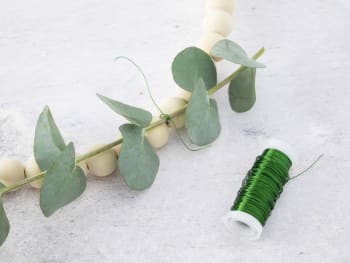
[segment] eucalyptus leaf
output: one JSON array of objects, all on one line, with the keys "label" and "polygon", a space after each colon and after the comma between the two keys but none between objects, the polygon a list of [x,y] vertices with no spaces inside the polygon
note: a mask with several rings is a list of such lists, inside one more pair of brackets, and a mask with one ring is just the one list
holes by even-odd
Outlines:
[{"label": "eucalyptus leaf", "polygon": [[212,49],[211,52],[213,56],[227,60],[233,63],[245,66],[251,68],[263,68],[266,66],[263,64],[258,62],[253,59],[249,58],[247,54],[243,49],[243,48],[236,43],[232,41],[227,39],[224,39],[217,42]]},{"label": "eucalyptus leaf", "polygon": [[48,106],[46,106],[39,116],[36,127],[35,131],[34,146],[34,153],[35,159],[39,166],[42,171],[47,170],[66,147],[65,143],[55,122]]},{"label": "eucalyptus leaf", "polygon": [[[0,246],[4,243],[8,235],[10,230],[10,226],[9,221],[6,215],[6,213],[4,209],[2,200],[2,196],[0,194]],[[5,187],[4,185],[0,183],[0,190]]]},{"label": "eucalyptus leaf", "polygon": [[81,195],[84,191],[86,186],[86,177],[82,169],[75,164],[75,150],[73,144],[69,143],[65,149],[53,164],[47,171],[40,193],[40,206],[43,213],[46,217],[52,215],[55,211],[71,202]]},{"label": "eucalyptus leaf", "polygon": [[119,127],[123,137],[123,145],[118,160],[118,165],[120,173],[129,187],[135,190],[142,190],[147,188],[153,184],[159,168],[159,159],[147,140],[143,135],[143,129],[133,124],[125,124]]},{"label": "eucalyptus leaf", "polygon": [[244,112],[250,110],[254,106],[256,99],[255,82],[256,72],[256,68],[247,68],[240,72],[238,76],[230,82],[229,89],[228,89],[230,105],[233,110],[237,112]]},{"label": "eucalyptus leaf", "polygon": [[195,47],[189,47],[180,52],[175,58],[172,64],[172,72],[173,78],[178,85],[182,88],[190,92],[192,92],[197,80],[196,76],[202,78],[205,84],[207,90],[213,87],[217,84],[217,74],[215,65],[213,61],[209,55],[200,49]]},{"label": "eucalyptus leaf", "polygon": [[115,112],[119,114],[125,118],[133,124],[143,128],[148,126],[150,123],[152,119],[152,114],[149,112],[140,108],[134,107],[109,98],[99,94],[96,95]]},{"label": "eucalyptus leaf", "polygon": [[186,110],[186,120],[185,124],[188,131],[188,135],[192,143],[199,146],[204,146],[209,144],[216,140],[220,133],[221,129],[217,105],[215,99],[210,99],[207,93],[205,86],[204,81],[200,78],[190,98],[188,106]]}]

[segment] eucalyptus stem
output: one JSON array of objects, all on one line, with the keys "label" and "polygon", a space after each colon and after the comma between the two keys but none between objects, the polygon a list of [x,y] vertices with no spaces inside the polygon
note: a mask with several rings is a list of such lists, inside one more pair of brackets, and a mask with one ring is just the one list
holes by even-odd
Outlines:
[{"label": "eucalyptus stem", "polygon": [[[247,67],[241,65],[238,69],[222,81],[212,88],[208,90],[208,94],[210,95],[214,93],[223,87],[227,84],[231,82],[234,78],[238,76],[240,72],[246,69]],[[264,47],[262,47],[253,55],[252,59],[257,60],[265,51]]]},{"label": "eucalyptus stem", "polygon": [[[124,138],[119,139],[114,141],[110,143],[96,149],[92,151],[86,153],[76,158],[76,164],[88,159],[110,149],[122,143]],[[16,183],[0,190],[0,196],[11,191],[18,189],[29,183],[39,180],[45,177],[47,171],[44,171],[34,176],[20,181]],[[248,67],[240,66],[239,68],[226,78],[220,82],[212,88],[208,90],[208,96],[216,92],[220,89],[226,85],[239,75],[240,72]],[[163,124],[167,121],[166,118],[161,118],[151,123],[147,128],[146,126],[145,131],[148,131]],[[178,116],[185,112],[188,103],[178,110],[168,115],[170,119]],[[264,53],[265,49],[262,47],[254,54],[252,58],[256,60]]]},{"label": "eucalyptus stem", "polygon": [[76,159],[76,164],[80,163],[80,162],[88,159],[91,157],[98,155],[98,154],[108,150],[122,143],[123,139],[121,138],[108,144],[102,146],[96,149],[79,156]]},{"label": "eucalyptus stem", "polygon": [[40,179],[44,177],[46,173],[46,171],[44,171],[32,177],[24,179],[24,180],[19,181],[14,184],[4,188],[1,190],[0,191],[0,196],[4,194],[18,189],[25,185]]}]

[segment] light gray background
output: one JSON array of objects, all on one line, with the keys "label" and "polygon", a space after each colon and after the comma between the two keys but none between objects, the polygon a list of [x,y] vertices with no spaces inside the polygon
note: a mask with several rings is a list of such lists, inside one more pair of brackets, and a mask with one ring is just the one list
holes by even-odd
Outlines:
[{"label": "light gray background", "polygon": [[[349,148],[350,12],[348,0],[301,0],[247,1],[239,0],[236,6],[234,28],[231,38],[238,42],[252,55],[262,44],[268,49],[261,61],[268,65],[267,69],[259,70],[257,81],[257,103],[253,110],[244,114],[233,113],[229,108],[225,89],[214,96],[218,101],[222,123],[222,135],[210,148],[200,152],[188,152],[173,135],[168,145],[159,152],[161,164],[157,180],[151,188],[142,192],[129,191],[119,175],[101,179],[91,178],[83,196],[48,219],[44,218],[38,206],[38,192],[29,187],[5,197],[5,205],[12,227],[8,240],[0,250],[1,262],[253,262],[350,262],[350,205]],[[175,93],[170,70],[171,61],[178,51],[197,42],[201,34],[201,25],[204,12],[204,1],[196,0],[161,1],[81,0],[76,1],[0,0],[0,157],[12,157],[24,160],[30,155],[36,118],[45,104],[49,104],[65,138],[74,142],[81,153],[96,143],[110,142],[118,135],[117,126],[124,122],[98,101],[94,94],[98,92],[140,106],[152,108],[139,74],[129,64],[112,62],[117,55],[125,55],[134,59],[145,69],[157,101]],[[322,152],[326,157],[308,174],[288,184],[264,230],[262,239],[257,242],[244,241],[226,231],[220,220],[232,203],[244,175],[268,139],[274,137],[280,138],[295,146],[300,158],[294,167],[294,172],[303,169]],[[220,63],[218,67],[221,79],[235,69],[230,63]]]}]

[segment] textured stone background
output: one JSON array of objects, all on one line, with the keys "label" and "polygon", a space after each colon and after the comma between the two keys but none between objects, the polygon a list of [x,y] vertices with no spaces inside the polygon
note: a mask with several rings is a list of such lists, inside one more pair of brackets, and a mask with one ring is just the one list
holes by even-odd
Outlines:
[{"label": "textured stone background", "polygon": [[[349,142],[350,56],[350,7],[347,0],[301,0],[247,1],[239,0],[235,13],[235,27],[232,38],[253,54],[262,44],[268,49],[262,60],[269,67],[258,72],[256,106],[249,113],[237,114],[230,111],[225,90],[214,95],[219,104],[223,128],[222,135],[212,147],[201,152],[187,152],[173,135],[167,147],[159,151],[161,166],[156,183],[148,191],[138,192],[128,190],[119,175],[101,179],[91,178],[83,196],[48,219],[44,218],[38,206],[38,192],[29,187],[5,197],[5,204],[12,226],[10,236],[0,251],[0,262],[202,262],[350,262]],[[200,0],[157,1],[153,0],[125,1],[70,0],[52,1],[28,0],[0,1],[0,157],[8,156],[24,160],[30,155],[36,118],[45,104],[49,104],[65,138],[74,142],[81,153],[94,144],[111,141],[116,137],[118,125],[123,121],[97,100],[94,94],[99,92],[136,105],[151,108],[144,84],[134,69],[129,64],[112,62],[117,55],[126,55],[136,60],[145,70],[151,83],[155,97],[159,100],[174,93],[170,64],[175,54],[183,48],[196,43],[200,36],[204,5]],[[244,175],[263,148],[267,140],[273,137],[281,138],[294,146],[300,157],[293,171],[301,170],[320,154],[325,153],[325,158],[309,173],[288,185],[265,228],[262,239],[257,242],[244,241],[227,232],[221,221],[222,216],[227,212]],[[234,69],[229,63],[219,63],[221,79]]]}]

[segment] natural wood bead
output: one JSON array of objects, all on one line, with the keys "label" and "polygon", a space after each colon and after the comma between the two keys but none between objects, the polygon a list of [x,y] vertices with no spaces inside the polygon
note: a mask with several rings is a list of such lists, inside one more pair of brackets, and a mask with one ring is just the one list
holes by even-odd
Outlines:
[{"label": "natural wood bead", "polygon": [[185,100],[185,101],[189,101],[190,95],[191,97],[191,92],[188,91],[178,86],[176,86],[176,96]]},{"label": "natural wood bead", "polygon": [[4,160],[0,160],[0,183],[7,187],[25,178],[24,169],[23,165],[18,161],[17,160],[3,159]]},{"label": "natural wood bead", "polygon": [[[205,32],[201,39],[200,40],[197,46],[199,48],[206,52],[208,55],[212,56],[211,51],[211,50],[215,44],[219,41],[224,39],[225,38],[221,35],[215,32]],[[217,58],[214,57],[215,60],[218,61],[221,59]]]},{"label": "natural wood bead", "polygon": [[[111,149],[115,152],[115,153],[117,157],[118,160],[121,151],[122,145],[123,144],[119,144],[115,146]],[[118,138],[118,139],[119,140],[121,137]]]},{"label": "natural wood bead", "polygon": [[[93,174],[99,177],[107,176],[110,175],[116,170],[117,166],[117,156],[115,152],[111,149],[108,150],[86,160],[89,171]],[[94,150],[97,148],[101,147],[101,145],[99,145],[89,150]]]},{"label": "natural wood bead", "polygon": [[[89,171],[88,169],[86,160],[84,160],[80,162],[79,161],[78,165],[83,171],[85,175],[88,175]],[[76,153],[76,158],[80,156],[82,155],[80,153]]]},{"label": "natural wood bead", "polygon": [[232,31],[233,26],[232,23],[232,16],[228,13],[224,11],[216,10],[213,11],[208,13],[204,19],[203,28],[204,28],[204,32],[215,32],[223,36],[223,37],[227,37]]},{"label": "natural wood bead", "polygon": [[[169,130],[168,126],[164,123],[147,131],[145,134],[145,136],[152,147],[156,149],[160,148],[167,144],[167,143],[169,139]],[[159,117],[153,117],[153,120],[151,121],[156,121],[160,119]]]},{"label": "natural wood bead", "polygon": [[[179,110],[184,107],[187,103],[183,98],[175,97],[168,97],[161,102],[160,105],[161,110],[166,114],[170,114],[175,112],[178,110]],[[183,128],[185,125],[185,113],[183,113],[178,116],[173,118],[172,120],[175,124],[177,129],[178,128]],[[173,125],[171,121],[169,125],[171,127],[173,127]]]},{"label": "natural wood bead", "polygon": [[[31,157],[25,164],[24,168],[25,170],[25,175],[28,179],[29,178],[33,177],[41,173],[41,170],[36,161],[34,157]],[[30,184],[33,188],[40,189],[42,186],[43,182],[43,178],[38,180],[37,180],[30,183]]]},{"label": "natural wood bead", "polygon": [[231,14],[233,13],[234,5],[234,0],[207,0],[206,3],[206,8],[207,12],[209,12],[215,10],[220,10],[225,11]]}]

